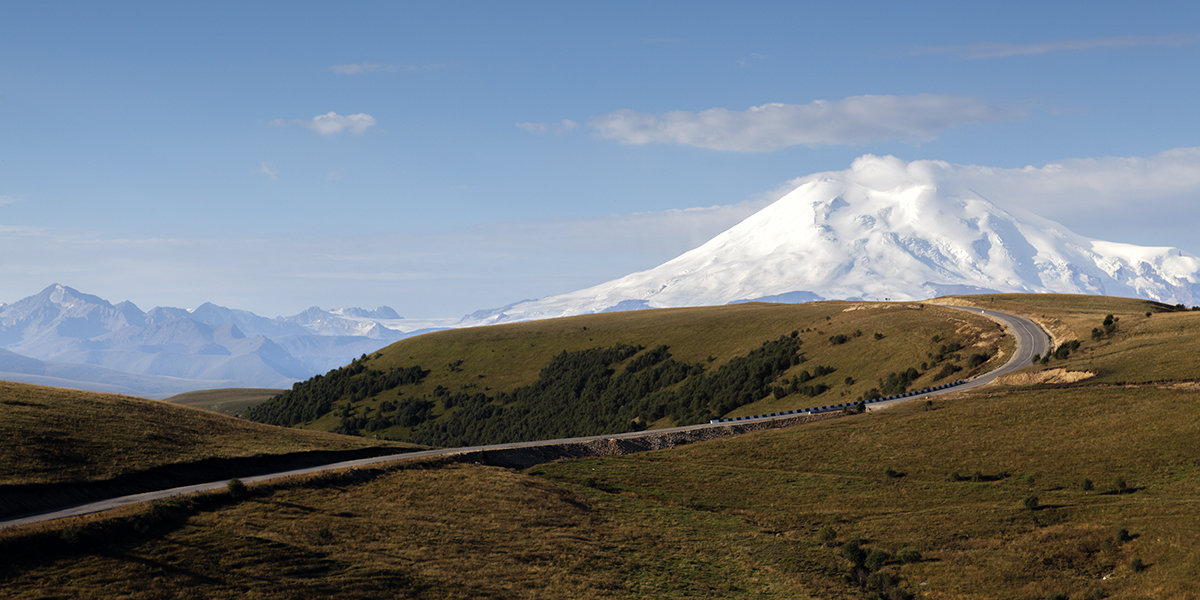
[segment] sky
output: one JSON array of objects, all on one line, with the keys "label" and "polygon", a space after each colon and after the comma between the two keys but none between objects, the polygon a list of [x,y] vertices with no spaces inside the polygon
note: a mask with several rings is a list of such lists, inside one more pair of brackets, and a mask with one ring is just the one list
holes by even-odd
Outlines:
[{"label": "sky", "polygon": [[1027,208],[1091,238],[1200,251],[1200,118],[1200,5],[1190,2],[597,2],[0,2],[0,302],[12,302],[56,282],[115,301],[189,308],[208,301],[269,316],[294,314],[307,307],[390,306],[408,317],[447,317],[569,291],[655,266],[701,243],[782,195],[789,181],[815,172],[843,170],[864,153],[945,162],[988,174],[995,204]]}]

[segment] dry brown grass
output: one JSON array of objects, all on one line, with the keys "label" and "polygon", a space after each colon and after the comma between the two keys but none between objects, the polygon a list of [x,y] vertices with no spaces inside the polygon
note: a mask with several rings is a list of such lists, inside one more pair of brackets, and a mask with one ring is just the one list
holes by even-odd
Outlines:
[{"label": "dry brown grass", "polygon": [[102,480],[165,465],[187,463],[206,459],[244,457],[318,450],[342,450],[383,445],[375,440],[269,426],[158,401],[123,396],[5,382],[0,382],[0,439],[8,440],[0,445],[0,485],[53,483]]},{"label": "dry brown grass", "polygon": [[764,589],[791,598],[805,598],[796,577],[743,559],[773,548],[772,538],[747,532],[737,518],[691,514],[678,521],[671,512],[647,512],[643,522],[614,521],[582,497],[544,480],[497,468],[458,465],[429,470],[411,469],[393,471],[366,483],[333,487],[281,489],[256,495],[236,505],[194,515],[185,524],[154,539],[106,543],[82,557],[22,564],[0,581],[11,598],[73,597],[172,598],[614,598],[760,597]]},{"label": "dry brown grass", "polygon": [[[1078,372],[1091,362],[1098,376],[1062,387],[994,388],[883,411],[618,458],[560,461],[519,473],[471,465],[393,471],[366,482],[265,491],[235,506],[199,512],[173,531],[120,541],[73,557],[21,563],[0,582],[12,597],[160,596],[297,598],[314,596],[439,598],[648,597],[862,598],[866,592],[843,579],[851,564],[815,536],[823,525],[833,526],[839,543],[853,538],[894,555],[903,546],[914,546],[925,558],[919,562],[884,566],[922,599],[1086,597],[1099,592],[1110,598],[1193,598],[1200,578],[1200,400],[1191,313],[1145,315],[1125,314],[1114,337],[1096,342],[1086,340],[1078,355],[1046,367]],[[1113,311],[1109,299],[1089,299],[1085,316],[1057,315],[1063,326],[1082,327]],[[1168,382],[1113,384],[1136,373]],[[1150,566],[1139,573],[1129,567],[1135,557]],[[1133,538],[1120,543],[1114,536],[1123,527]],[[1030,495],[1039,498],[1036,511],[1025,506]],[[1142,360],[1138,369],[1112,365]],[[1126,493],[1115,493],[1118,479],[1126,482]]]}]

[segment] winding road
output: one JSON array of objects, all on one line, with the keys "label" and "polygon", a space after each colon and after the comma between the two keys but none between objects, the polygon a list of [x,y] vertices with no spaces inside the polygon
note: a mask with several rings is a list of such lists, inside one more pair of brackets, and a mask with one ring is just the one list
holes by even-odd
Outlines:
[{"label": "winding road", "polygon": [[[548,446],[604,440],[630,438],[710,428],[728,428],[728,423],[712,424],[702,424],[654,430],[559,439],[430,450],[352,460],[268,474],[239,478],[247,484],[332,470],[360,467],[395,461],[475,453],[485,451]],[[1013,356],[1002,366],[953,387],[876,404],[877,407],[948,393],[955,393],[985,385],[998,377],[1030,365],[1034,355],[1045,355],[1051,350],[1051,340],[1043,329],[1028,319],[1007,313],[971,307],[950,307],[955,309],[981,315],[1004,325],[1015,338],[1015,351]],[[0,530],[95,513],[133,504],[162,500],[177,496],[226,488],[229,480],[224,480],[147,492],[97,501],[57,510],[0,521]],[[774,420],[792,418],[788,416],[761,416],[751,420]]]}]

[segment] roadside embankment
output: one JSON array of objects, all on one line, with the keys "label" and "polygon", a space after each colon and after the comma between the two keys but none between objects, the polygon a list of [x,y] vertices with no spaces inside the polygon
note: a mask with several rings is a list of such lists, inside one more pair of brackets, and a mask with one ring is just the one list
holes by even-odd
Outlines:
[{"label": "roadside embankment", "polygon": [[186,463],[159,466],[106,480],[37,484],[0,485],[0,518],[43,512],[96,500],[217,480],[313,466],[341,461],[397,453],[397,447],[383,447],[330,451],[312,451],[273,455],[231,458],[215,458]]},{"label": "roadside embankment", "polygon": [[664,449],[695,442],[714,439],[756,431],[786,427],[838,417],[841,413],[825,413],[732,423],[681,430],[657,431],[652,430],[636,435],[623,434],[607,438],[478,451],[459,455],[460,460],[510,468],[524,468],[559,459],[607,456],[616,456],[652,450]]}]

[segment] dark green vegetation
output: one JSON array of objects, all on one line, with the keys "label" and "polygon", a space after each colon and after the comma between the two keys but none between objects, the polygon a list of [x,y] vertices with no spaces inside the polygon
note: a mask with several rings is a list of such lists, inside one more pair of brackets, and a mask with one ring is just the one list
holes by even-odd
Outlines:
[{"label": "dark green vegetation", "polygon": [[997,325],[976,316],[925,305],[828,302],[799,305],[751,304],[711,308],[641,311],[434,333],[404,341],[305,383],[247,412],[249,418],[278,425],[294,425],[436,445],[455,446],[619,432],[706,422],[719,417],[838,403],[873,394],[891,394],[934,383],[952,373],[985,370],[1003,345]]},{"label": "dark green vegetation", "polygon": [[403,451],[404,445],[310,431],[274,427],[163,402],[122,396],[4,382],[0,382],[0,449],[0,514],[11,514],[84,500],[221,478],[226,471],[261,471],[283,466],[324,461],[341,456],[356,456]]},{"label": "dark green vegetation", "polygon": [[[1035,375],[1078,372],[1081,365],[1101,365],[1093,377],[1069,382],[1037,383],[1036,378],[787,429],[763,432],[617,458],[565,460],[519,472],[467,464],[403,464],[268,487],[250,485],[240,501],[223,492],[213,498],[131,509],[121,519],[52,524],[34,530],[0,533],[0,589],[12,597],[259,598],[1192,598],[1200,580],[1200,366],[1194,360],[1200,312],[1156,312],[1152,305],[1116,299],[1089,299],[1078,318],[1069,312],[1069,297],[1010,297],[1008,310],[1059,319],[1058,344],[1071,339],[1083,340],[1067,357],[1029,368]],[[903,360],[854,377],[876,387],[889,373],[903,373]],[[1108,313],[1121,318],[1112,334],[1095,341],[1088,334]],[[869,334],[836,347],[874,341]],[[926,349],[933,332],[913,342]],[[845,385],[842,364],[831,377]]]},{"label": "dark green vegetation", "polygon": [[240,416],[249,408],[266,401],[283,392],[284,390],[261,388],[227,388],[189,392],[166,398],[166,402],[212,411],[231,416]]}]

